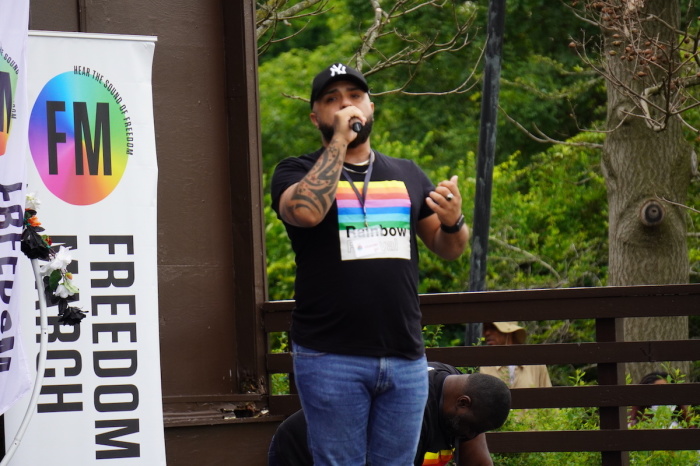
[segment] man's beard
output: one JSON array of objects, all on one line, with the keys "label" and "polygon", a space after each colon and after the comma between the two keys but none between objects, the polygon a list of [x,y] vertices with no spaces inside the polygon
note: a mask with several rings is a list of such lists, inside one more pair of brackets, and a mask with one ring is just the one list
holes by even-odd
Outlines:
[{"label": "man's beard", "polygon": [[457,438],[458,436],[459,438],[460,422],[459,417],[455,415],[449,415],[445,417],[443,425],[449,436]]},{"label": "man's beard", "polygon": [[[348,145],[348,149],[352,149],[361,145],[367,141],[371,133],[373,124],[373,116],[370,116],[367,120],[366,124],[362,126],[362,128],[355,139]],[[319,123],[319,129],[325,142],[328,143],[332,140],[334,133],[334,127],[323,123]]]}]

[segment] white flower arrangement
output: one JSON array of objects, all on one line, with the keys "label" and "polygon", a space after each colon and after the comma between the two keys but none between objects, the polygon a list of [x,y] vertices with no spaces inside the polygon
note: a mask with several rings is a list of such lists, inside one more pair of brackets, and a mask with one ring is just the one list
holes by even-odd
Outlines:
[{"label": "white flower arrangement", "polygon": [[33,192],[26,196],[24,223],[21,244],[21,250],[32,260],[42,260],[47,262],[39,267],[43,280],[46,299],[49,306],[58,305],[59,322],[68,325],[77,325],[87,315],[80,308],[69,306],[68,302],[77,300],[79,290],[72,280],[72,274],[66,270],[72,260],[69,247],[61,245],[57,252],[51,248],[52,242],[49,236],[40,234],[44,229],[36,216],[36,210],[41,203]]}]

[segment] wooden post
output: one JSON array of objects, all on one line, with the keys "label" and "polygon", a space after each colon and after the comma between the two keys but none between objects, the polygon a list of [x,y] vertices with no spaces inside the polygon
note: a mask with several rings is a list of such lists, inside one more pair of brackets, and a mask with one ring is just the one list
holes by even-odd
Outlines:
[{"label": "wooden post", "polygon": [[[624,335],[622,319],[608,318],[596,319],[596,342],[613,342],[624,341]],[[612,406],[610,407],[599,407],[600,429],[625,429],[627,424],[626,417],[626,407]],[[598,385],[625,385],[624,364],[612,363],[598,363]],[[629,466],[629,453],[624,451],[610,451],[601,451],[601,465],[606,466]]]}]

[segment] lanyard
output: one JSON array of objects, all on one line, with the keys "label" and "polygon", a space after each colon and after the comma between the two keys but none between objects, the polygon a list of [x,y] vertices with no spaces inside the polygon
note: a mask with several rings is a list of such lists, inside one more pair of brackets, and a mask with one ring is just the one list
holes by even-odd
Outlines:
[{"label": "lanyard", "polygon": [[367,217],[366,202],[369,183],[373,167],[374,157],[374,152],[372,151],[370,155],[370,159],[368,168],[365,174],[363,189],[362,193],[359,192],[353,181],[349,175],[346,170],[343,170],[343,174],[346,179],[349,183],[355,193],[362,208],[364,217],[364,223],[365,227],[368,227]]}]

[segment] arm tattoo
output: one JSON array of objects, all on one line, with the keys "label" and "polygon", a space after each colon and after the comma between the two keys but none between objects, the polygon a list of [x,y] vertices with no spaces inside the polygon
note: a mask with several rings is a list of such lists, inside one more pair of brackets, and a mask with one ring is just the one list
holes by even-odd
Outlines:
[{"label": "arm tattoo", "polygon": [[307,174],[299,183],[295,192],[292,196],[286,210],[292,218],[295,211],[305,209],[323,217],[328,211],[334,199],[344,158],[334,140],[321,155],[319,159]]}]

